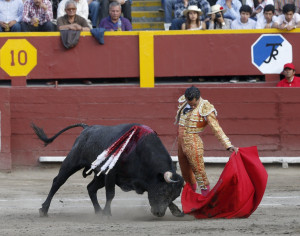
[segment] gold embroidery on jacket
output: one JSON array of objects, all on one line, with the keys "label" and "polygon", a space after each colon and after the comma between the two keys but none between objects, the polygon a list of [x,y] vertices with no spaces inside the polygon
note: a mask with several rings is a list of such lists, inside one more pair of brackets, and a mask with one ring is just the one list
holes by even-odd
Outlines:
[{"label": "gold embroidery on jacket", "polygon": [[[202,132],[207,125],[208,124],[211,128],[213,132],[218,139],[226,149],[232,146],[230,140],[225,134],[220,126],[216,117],[217,113],[213,105],[206,100],[200,99],[198,106],[194,109],[183,115],[183,111],[187,104],[184,97],[181,96],[179,100],[180,104],[179,104],[177,113],[176,120],[179,125],[178,136],[178,146],[179,150],[178,157],[180,163],[184,164],[186,162],[183,160],[188,160],[188,166],[186,165],[181,166],[182,174],[185,180],[191,184],[197,183],[200,189],[205,189],[209,182],[206,175],[203,157],[204,152],[203,143],[198,133]],[[192,172],[189,171],[191,168]]]}]

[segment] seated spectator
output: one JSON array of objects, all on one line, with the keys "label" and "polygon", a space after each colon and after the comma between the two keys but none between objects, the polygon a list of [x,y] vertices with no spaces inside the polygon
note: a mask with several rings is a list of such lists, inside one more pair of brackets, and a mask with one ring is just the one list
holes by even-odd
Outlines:
[{"label": "seated spectator", "polygon": [[[240,16],[239,18],[234,20],[231,25],[231,29],[255,29],[256,21],[250,18],[252,11],[251,7],[247,5],[242,5],[239,11],[240,11]],[[239,82],[239,77],[237,76],[235,77],[234,77],[228,82],[232,83],[236,83]],[[247,82],[257,82],[256,79],[249,78],[248,80],[247,78]]]},{"label": "seated spectator", "polygon": [[100,2],[97,0],[87,0],[88,4],[89,12],[89,17],[91,20],[93,29],[94,28],[96,28],[98,24],[100,9]]},{"label": "seated spectator", "polygon": [[252,15],[252,10],[250,6],[246,5],[242,5],[239,11],[240,11],[240,16],[239,18],[234,20],[231,25],[231,29],[255,29],[256,21],[250,18],[251,13]]},{"label": "seated spectator", "polygon": [[277,85],[277,87],[300,87],[300,77],[295,76],[295,67],[292,63],[288,63],[284,65],[284,69],[283,73],[285,76],[285,78],[280,81]]},{"label": "seated spectator", "polygon": [[76,14],[76,9],[77,11],[76,4],[73,0],[68,0],[65,5],[65,10],[66,14],[58,19],[57,22],[57,26],[58,30],[71,30],[86,31],[90,31],[90,29],[86,20],[82,17]]},{"label": "seated spectator", "polygon": [[[108,16],[109,14],[109,4],[114,1],[119,2],[121,6],[121,10],[123,14],[123,16],[129,20],[131,23],[132,19],[131,10],[131,6],[132,0],[101,0],[101,10],[102,14],[100,12],[100,21],[104,18]],[[102,9],[103,7],[104,9],[103,11]]]},{"label": "seated spectator", "polygon": [[24,4],[23,14],[22,19],[21,25],[22,29],[23,32],[34,31],[44,31],[42,32],[51,31],[55,31],[55,26],[52,22],[53,18],[52,5],[50,1],[48,0],[26,0]]},{"label": "seated spectator", "polygon": [[118,1],[121,5],[121,10],[123,14],[123,16],[129,20],[131,22],[132,22],[131,9],[131,4],[132,0],[112,0],[114,1]]},{"label": "seated spectator", "polygon": [[282,30],[286,29],[287,30],[292,30],[295,28],[300,28],[300,15],[297,13],[295,13],[295,5],[293,4],[285,4],[283,8],[283,15],[278,16],[274,24],[274,27]]},{"label": "seated spectator", "polygon": [[127,18],[121,16],[121,4],[118,2],[114,2],[111,2],[109,6],[109,16],[101,20],[100,24],[99,25],[100,28],[105,28],[106,30],[115,31],[130,31],[132,30],[132,26],[130,22]]},{"label": "seated spectator", "polygon": [[283,6],[287,4],[295,4],[295,13],[299,13],[300,15],[300,1],[298,0],[274,0],[275,14],[277,16],[282,15],[283,13]]},{"label": "seated spectator", "polygon": [[220,5],[227,11],[225,12],[224,13],[224,18],[227,18],[232,20],[232,21],[240,17],[240,13],[239,12],[240,8],[242,5],[240,1],[238,0],[219,0],[215,3],[218,5]]},{"label": "seated spectator", "polygon": [[246,5],[248,5],[252,8],[252,12],[251,17],[252,19],[256,20],[261,16],[263,15],[263,10],[265,6],[270,4],[273,5],[274,5],[274,1],[272,0],[246,0]]},{"label": "seated spectator", "polygon": [[[102,9],[102,5],[100,7],[101,3],[106,4],[109,4],[109,0],[102,0],[100,4],[98,0],[74,0],[77,6],[77,12],[76,14],[86,19],[89,24],[94,28],[96,28],[100,18],[100,15],[103,14],[101,10],[104,10],[107,9],[107,13],[108,11],[108,7],[106,9],[103,4],[103,9]],[[68,0],[62,0],[59,4],[58,6],[57,15],[58,18],[64,15],[65,13],[65,5]],[[89,17],[89,15],[91,20],[90,22]]]},{"label": "seated spectator", "polygon": [[98,25],[101,20],[109,15],[109,6],[110,2],[114,1],[118,1],[121,5],[121,9],[124,17],[128,19],[131,23],[132,19],[131,10],[131,6],[132,0],[86,0],[88,1],[89,11],[89,16],[92,22],[93,29],[94,27]]},{"label": "seated spectator", "polygon": [[210,11],[210,7],[209,3],[205,0],[186,0],[188,1],[182,0],[176,0],[176,2],[174,8],[175,8],[174,13],[175,19],[173,19],[171,25],[170,29],[173,30],[180,30],[182,25],[186,20],[186,19],[183,13],[188,7],[193,5],[196,6],[201,9],[202,13],[201,17],[200,15],[200,20],[206,22],[210,21],[209,20],[209,18],[208,14]]},{"label": "seated spectator", "polygon": [[21,0],[3,0],[1,1],[0,2],[0,32],[4,31],[7,32],[20,32],[21,30],[21,26],[20,21],[22,20],[23,6],[23,1]]},{"label": "seated spectator", "polygon": [[[88,21],[89,9],[88,3],[87,0],[74,0],[76,4],[77,10],[76,9],[76,14],[82,17],[86,20]],[[65,8],[66,2],[69,0],[63,0],[59,3],[57,13],[57,18],[59,18],[65,15]]]},{"label": "seated spectator", "polygon": [[182,24],[182,30],[202,30],[206,29],[206,24],[202,21],[200,21],[200,15],[202,15],[202,13],[200,9],[196,6],[189,6],[183,13],[187,19],[186,22]]},{"label": "seated spectator", "polygon": [[269,4],[270,5],[266,5],[263,10],[263,15],[260,16],[257,20],[256,25],[256,29],[260,29],[275,28],[274,23],[276,19],[276,16],[274,15],[275,9],[273,5]]},{"label": "seated spectator", "polygon": [[209,29],[229,29],[231,28],[231,24],[232,20],[225,18],[224,17],[224,12],[226,12],[226,8],[225,10],[221,5],[215,5],[211,7],[211,13],[208,13],[212,16],[211,17],[209,24]]}]

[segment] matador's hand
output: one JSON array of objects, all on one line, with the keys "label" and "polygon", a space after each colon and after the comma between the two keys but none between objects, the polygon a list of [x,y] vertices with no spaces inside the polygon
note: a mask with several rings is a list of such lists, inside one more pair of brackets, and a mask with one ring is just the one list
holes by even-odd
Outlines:
[{"label": "matador's hand", "polygon": [[228,150],[231,152],[235,152],[237,155],[238,151],[238,148],[234,146],[230,147]]}]

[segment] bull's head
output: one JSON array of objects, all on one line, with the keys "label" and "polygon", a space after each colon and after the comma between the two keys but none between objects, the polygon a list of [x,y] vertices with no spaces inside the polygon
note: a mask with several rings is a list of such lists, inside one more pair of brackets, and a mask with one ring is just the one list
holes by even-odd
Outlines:
[{"label": "bull's head", "polygon": [[152,183],[148,190],[148,196],[152,214],[156,216],[160,217],[164,216],[167,208],[177,197],[179,197],[183,187],[183,179],[180,175],[168,171],[164,173],[159,175],[158,179]]}]

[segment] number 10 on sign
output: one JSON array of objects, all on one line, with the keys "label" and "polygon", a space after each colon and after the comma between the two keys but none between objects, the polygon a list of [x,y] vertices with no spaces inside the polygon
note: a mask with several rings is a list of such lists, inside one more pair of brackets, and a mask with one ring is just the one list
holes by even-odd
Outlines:
[{"label": "number 10 on sign", "polygon": [[[17,59],[17,63],[23,66],[27,64],[27,52],[24,50],[20,50],[18,53]],[[15,66],[16,65],[15,60],[15,51],[13,50],[11,50],[11,66]]]},{"label": "number 10 on sign", "polygon": [[30,72],[37,64],[37,52],[36,48],[25,39],[8,39],[1,49],[0,52],[0,67],[10,76],[27,76]]}]

